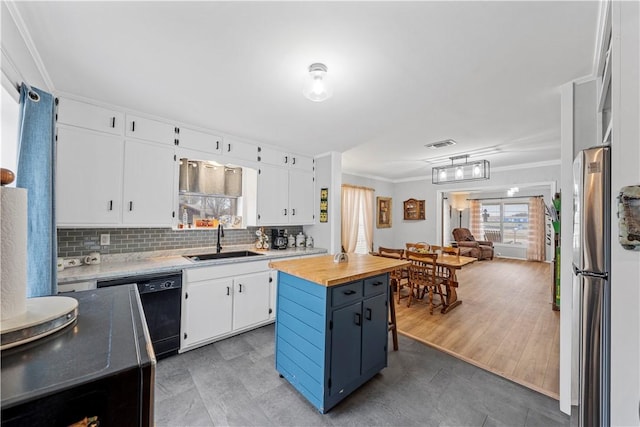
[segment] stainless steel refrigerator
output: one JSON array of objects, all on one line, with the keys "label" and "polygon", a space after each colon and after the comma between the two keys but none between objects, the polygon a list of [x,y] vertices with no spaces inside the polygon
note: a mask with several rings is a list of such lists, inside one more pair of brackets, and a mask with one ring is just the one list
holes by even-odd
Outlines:
[{"label": "stainless steel refrigerator", "polygon": [[579,152],[574,162],[574,212],[573,265],[579,297],[578,305],[580,330],[579,335],[579,405],[578,410],[580,426],[608,426],[610,422],[609,406],[610,382],[610,284],[608,278],[610,266],[610,147],[598,146]]}]

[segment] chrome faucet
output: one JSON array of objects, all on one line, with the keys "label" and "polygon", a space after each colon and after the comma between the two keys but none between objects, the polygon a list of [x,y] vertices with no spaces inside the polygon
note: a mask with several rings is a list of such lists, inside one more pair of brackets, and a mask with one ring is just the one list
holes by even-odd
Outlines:
[{"label": "chrome faucet", "polygon": [[221,237],[224,237],[224,233],[223,229],[222,224],[219,224],[217,230],[217,238],[216,253],[220,253],[222,249],[221,241]]}]

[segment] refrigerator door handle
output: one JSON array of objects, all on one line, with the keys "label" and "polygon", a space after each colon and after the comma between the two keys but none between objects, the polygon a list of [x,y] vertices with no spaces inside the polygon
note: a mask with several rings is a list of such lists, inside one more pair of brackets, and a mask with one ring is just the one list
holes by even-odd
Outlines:
[{"label": "refrigerator door handle", "polygon": [[574,274],[577,275],[581,275],[587,277],[596,278],[601,279],[608,280],[608,272],[598,272],[578,269],[574,264],[573,266]]}]

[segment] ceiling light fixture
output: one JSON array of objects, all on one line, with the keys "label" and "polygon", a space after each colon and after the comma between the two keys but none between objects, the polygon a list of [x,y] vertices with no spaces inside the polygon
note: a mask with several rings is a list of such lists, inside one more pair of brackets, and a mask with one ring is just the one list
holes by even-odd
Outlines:
[{"label": "ceiling light fixture", "polygon": [[309,66],[309,75],[303,91],[304,96],[310,100],[316,102],[321,102],[331,97],[333,92],[330,82],[327,78],[327,66],[321,63],[314,63]]},{"label": "ceiling light fixture", "polygon": [[[490,165],[488,160],[479,160],[468,162],[469,155],[463,155],[450,157],[451,163],[450,165],[435,167],[432,168],[432,184],[444,184],[454,182],[458,182],[480,180],[485,180],[490,178]],[[460,163],[454,164],[454,161],[464,159],[465,163]]]}]

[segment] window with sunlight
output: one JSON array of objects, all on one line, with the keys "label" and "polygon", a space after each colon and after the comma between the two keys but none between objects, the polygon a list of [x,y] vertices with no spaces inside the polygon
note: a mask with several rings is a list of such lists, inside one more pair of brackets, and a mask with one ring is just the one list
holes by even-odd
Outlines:
[{"label": "window with sunlight", "polygon": [[520,245],[528,245],[529,221],[529,205],[525,202],[503,202],[481,203],[481,220],[482,228],[485,234],[485,239],[497,243]]}]

